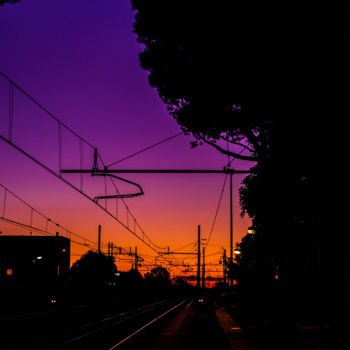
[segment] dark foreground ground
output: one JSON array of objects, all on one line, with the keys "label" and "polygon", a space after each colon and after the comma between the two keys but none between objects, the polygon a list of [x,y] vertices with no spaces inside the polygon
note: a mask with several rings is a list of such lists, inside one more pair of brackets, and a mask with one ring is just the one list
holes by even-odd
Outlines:
[{"label": "dark foreground ground", "polygon": [[112,311],[89,305],[84,305],[60,308],[53,308],[35,312],[19,313],[8,313],[0,319],[0,326],[2,330],[1,349],[143,349],[148,350],[165,349],[215,349],[230,350],[231,346],[216,313],[217,308],[210,298],[194,297],[177,297],[131,306]]},{"label": "dark foreground ground", "polygon": [[275,323],[265,320],[259,323],[249,322],[243,312],[236,294],[227,291],[220,294],[209,292],[204,295],[199,294],[156,297],[143,300],[127,299],[112,304],[104,302],[69,305],[61,305],[53,303],[39,307],[34,305],[23,307],[2,307],[0,313],[1,349],[106,349],[183,350],[198,349],[243,350],[277,350],[350,349],[346,342],[346,338],[337,337],[328,326],[321,330],[318,324],[308,324],[310,325]]},{"label": "dark foreground ground", "polygon": [[256,312],[251,313],[246,310],[239,301],[239,297],[233,292],[226,292],[216,297],[217,302],[222,306],[243,331],[245,336],[261,350],[329,350],[350,350],[350,339],[349,335],[350,323],[345,309],[343,313],[344,317],[339,317],[340,322],[336,324],[329,321],[318,318],[302,318],[292,321],[281,317],[277,319],[270,318]]}]

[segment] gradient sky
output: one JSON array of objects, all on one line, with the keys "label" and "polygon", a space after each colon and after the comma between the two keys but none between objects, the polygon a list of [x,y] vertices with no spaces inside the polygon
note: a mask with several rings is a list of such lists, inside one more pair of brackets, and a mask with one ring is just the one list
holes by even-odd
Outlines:
[{"label": "gradient sky", "polygon": [[[170,116],[154,89],[149,86],[146,72],[139,66],[138,53],[143,49],[132,32],[133,14],[129,0],[110,1],[56,0],[22,0],[19,4],[0,6],[0,21],[1,43],[0,69],[59,119],[92,144],[97,147],[105,162],[109,164],[181,131],[175,120]],[[129,175],[123,176],[140,184],[146,192],[144,196],[126,200],[127,204],[146,234],[158,245],[177,249],[196,242],[197,226],[201,225],[203,237],[207,238],[211,228],[225,175]],[[96,240],[98,224],[102,224],[102,239],[125,247],[138,246],[138,252],[150,262],[154,260],[155,254],[95,205],[2,141],[0,141],[1,183],[41,212],[70,230],[92,240]],[[57,124],[49,120],[37,107],[15,92],[14,107],[13,142],[56,171],[58,163],[58,147]],[[180,136],[172,140],[115,166],[126,169],[220,169],[227,164],[228,158],[207,146],[190,149],[191,136]],[[207,252],[208,261],[218,262],[220,247],[229,248],[229,189],[228,180],[221,206]],[[242,176],[236,175],[234,179],[234,241],[238,241],[245,234],[250,222],[247,218],[241,218],[237,195]],[[63,134],[63,167],[79,168],[79,143],[71,136]],[[8,136],[8,83],[0,77],[0,134]],[[29,209],[19,205],[8,196],[6,214],[13,219],[27,223],[31,214]],[[97,194],[104,187],[103,180],[85,175],[84,190]],[[28,234],[22,229],[7,225],[0,221],[0,231],[6,234]],[[84,147],[84,167],[92,168],[92,152]],[[73,244],[72,262],[87,248]],[[236,160],[233,164],[234,169],[248,169],[252,164]],[[118,214],[121,221],[126,222],[126,213],[120,205]],[[78,184],[80,180],[79,175],[70,175],[68,179]],[[118,266],[125,269],[131,266],[118,262]],[[0,211],[3,205],[3,193],[0,193]]]}]

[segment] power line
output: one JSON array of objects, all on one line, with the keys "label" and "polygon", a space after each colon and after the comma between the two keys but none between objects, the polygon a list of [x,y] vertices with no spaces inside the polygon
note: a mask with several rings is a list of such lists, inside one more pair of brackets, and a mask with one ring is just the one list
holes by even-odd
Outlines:
[{"label": "power line", "polygon": [[[49,218],[45,215],[33,207],[25,201],[2,184],[0,184],[0,188],[1,186],[5,191],[5,193],[9,193],[26,206],[33,212],[37,213],[40,216],[46,220],[47,224],[50,222],[51,223],[60,228],[68,234],[76,237],[93,244],[97,244],[97,243],[82,236],[71,231],[60,224]],[[16,223],[20,225],[25,226],[31,229],[45,233],[52,234],[46,230],[48,229],[45,230],[29,225],[12,220],[5,217],[4,216],[5,211],[3,209],[3,215],[0,219],[5,220],[9,222]],[[4,209],[5,209],[6,203],[6,197],[5,195]],[[85,245],[87,244],[83,244],[81,245]]]},{"label": "power line", "polygon": [[[50,236],[55,236],[55,234],[47,231],[45,231],[39,228],[27,225],[23,223],[18,222],[13,220],[1,217],[0,216],[0,220],[9,224],[26,229],[26,230],[31,231],[39,232]],[[71,242],[82,246],[86,246],[92,249],[94,249],[94,247],[89,244],[83,243],[70,239]],[[95,244],[97,245],[96,241]]]},{"label": "power line", "polygon": [[184,134],[186,132],[181,132],[179,133],[174,135],[160,141],[141,150],[123,158],[119,160],[108,165],[107,164],[107,168],[111,166],[119,163],[123,161],[131,158],[137,155],[153,148],[159,145],[177,137]]},{"label": "power line", "polygon": [[174,252],[178,252],[178,251],[188,247],[190,246],[194,246],[196,243],[197,242],[192,242],[188,244],[179,248],[175,249]]},{"label": "power line", "polygon": [[225,177],[224,182],[222,187],[218,204],[216,210],[215,214],[211,228],[210,233],[206,244],[208,247],[209,243],[209,242],[213,232],[217,217],[221,203],[224,191],[226,184],[228,174],[226,174]]},{"label": "power line", "polygon": [[[63,182],[87,198],[102,209],[128,231],[150,248],[157,253],[163,248],[153,243],[151,239],[147,236],[135,219],[126,203],[123,201],[127,211],[127,214],[131,214],[134,221],[140,229],[144,237],[141,237],[126,225],[108,210],[98,203],[86,193],[82,191],[82,180],[80,189],[64,178],[54,170],[42,163],[23,149],[12,142],[12,124],[13,116],[10,112],[10,118],[9,125],[11,128],[9,138],[0,135],[0,139],[6,142],[17,150]],[[59,169],[62,165],[62,130],[61,132],[62,127],[94,150],[97,155],[96,162],[97,164],[97,156],[100,160],[104,167],[106,167],[100,155],[97,151],[97,148],[84,139],[62,122],[19,86],[11,80],[8,76],[1,72],[0,75],[10,83],[10,91],[12,91],[14,87],[42,110],[52,119],[56,121],[58,125],[58,138],[59,146],[58,144],[59,154]],[[164,142],[179,135],[177,134],[158,143],[159,144]],[[13,92],[10,95],[10,103],[13,104]],[[116,188],[113,180],[111,179],[114,186]],[[80,145],[80,150],[82,150],[82,145]],[[143,240],[146,236],[147,241]],[[82,166],[82,159],[80,159],[81,164]],[[155,145],[151,146],[155,148]]]},{"label": "power line", "polygon": [[53,119],[59,124],[69,131],[70,132],[75,136],[91,147],[94,148],[94,146],[92,145],[86,140],[79,135],[51,113],[29,94],[18,85],[5,74],[4,73],[0,71],[0,75],[1,75],[8,81],[17,89],[22,93],[35,104]]}]

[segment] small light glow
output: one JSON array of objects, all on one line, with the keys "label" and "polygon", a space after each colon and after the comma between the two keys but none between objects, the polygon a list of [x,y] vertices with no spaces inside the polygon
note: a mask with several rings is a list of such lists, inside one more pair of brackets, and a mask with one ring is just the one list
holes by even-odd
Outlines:
[{"label": "small light glow", "polygon": [[13,272],[11,268],[8,268],[6,271],[6,275],[9,276],[11,276]]},{"label": "small light glow", "polygon": [[240,255],[241,253],[242,252],[238,249],[235,249],[234,252],[236,255]]},{"label": "small light glow", "polygon": [[55,304],[57,302],[56,299],[52,299],[51,298],[50,303]]},{"label": "small light glow", "polygon": [[42,258],[42,256],[40,256],[36,257],[37,260],[41,260]]},{"label": "small light glow", "polygon": [[66,253],[66,249],[64,247],[61,251],[64,253],[65,251]]},{"label": "small light glow", "polygon": [[255,234],[256,231],[255,230],[253,227],[249,227],[247,231],[248,234]]}]

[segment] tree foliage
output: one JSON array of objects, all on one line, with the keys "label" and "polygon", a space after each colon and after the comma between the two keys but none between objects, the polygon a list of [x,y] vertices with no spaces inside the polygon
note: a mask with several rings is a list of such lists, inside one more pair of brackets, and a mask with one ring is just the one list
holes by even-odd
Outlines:
[{"label": "tree foliage", "polygon": [[147,272],[144,276],[145,282],[146,282],[154,286],[158,286],[160,288],[164,288],[169,286],[170,284],[170,274],[166,268],[159,266],[152,269],[151,272]]},{"label": "tree foliage", "polygon": [[107,287],[115,278],[115,274],[117,271],[114,261],[113,257],[91,251],[89,251],[84,255],[72,265],[71,270],[72,287],[79,289],[83,289],[87,292],[91,291],[100,290]]},{"label": "tree foliage", "polygon": [[138,293],[139,289],[142,285],[143,281],[143,277],[142,276],[139,272],[134,269],[132,269],[126,272],[121,272],[120,275],[118,286],[120,288],[128,293]]},{"label": "tree foliage", "polygon": [[[172,115],[183,129],[190,132],[200,141],[208,143],[223,153],[228,153],[242,159],[258,160],[269,151],[271,133],[276,131],[286,133],[289,127],[297,125],[302,128],[306,125],[323,123],[318,112],[330,108],[329,100],[338,101],[340,97],[328,87],[335,84],[334,74],[343,73],[339,64],[341,60],[342,43],[348,39],[344,31],[338,31],[340,23],[350,23],[343,19],[350,16],[343,8],[336,9],[320,5],[275,4],[219,1],[214,4],[209,2],[191,2],[183,0],[153,1],[132,0],[132,5],[136,13],[134,26],[139,41],[146,47],[140,55],[141,66],[149,72],[149,84],[156,88],[161,98],[167,105]],[[233,145],[239,145],[246,151],[241,154],[232,148],[227,152],[226,141]],[[329,60],[324,53],[326,46],[338,58]]]}]

